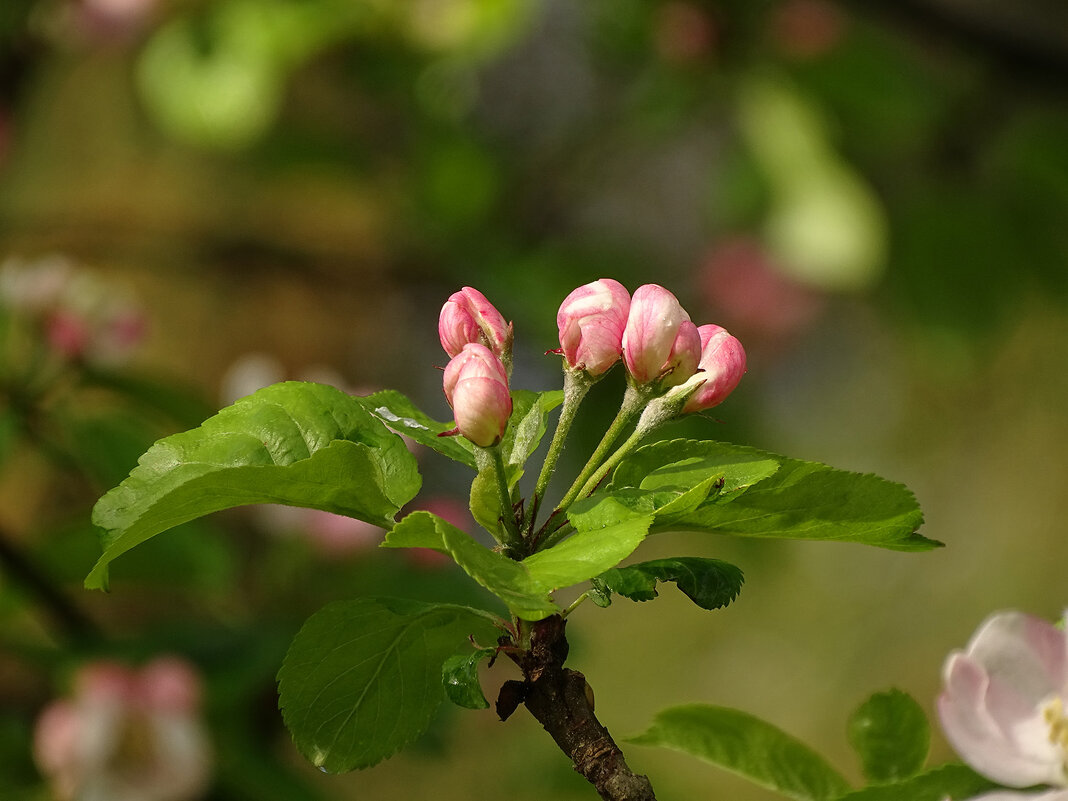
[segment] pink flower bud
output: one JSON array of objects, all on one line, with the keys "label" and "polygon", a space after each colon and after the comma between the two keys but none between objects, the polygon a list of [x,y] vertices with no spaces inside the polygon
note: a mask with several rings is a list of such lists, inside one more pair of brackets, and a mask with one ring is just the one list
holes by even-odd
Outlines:
[{"label": "pink flower bud", "polygon": [[457,357],[468,343],[485,344],[498,358],[507,359],[511,351],[513,334],[512,327],[482,293],[472,287],[464,287],[461,291],[454,293],[443,306],[440,313],[438,327],[441,344],[451,359]]},{"label": "pink flower bud", "polygon": [[704,378],[704,383],[688,400],[683,409],[684,413],[701,411],[718,405],[736,388],[746,370],[746,354],[740,342],[720,326],[711,324],[698,327],[702,348],[702,352],[699,367],[703,371],[697,374],[693,378]]},{"label": "pink flower bud", "polygon": [[639,287],[633,295],[622,341],[623,357],[627,370],[637,384],[643,385],[664,379],[669,387],[685,382],[696,369],[700,356],[700,338],[694,325],[682,326],[691,319],[672,293],[659,285],[651,284]]},{"label": "pink flower bud", "polygon": [[600,279],[575,289],[563,301],[557,315],[557,321],[562,352],[570,367],[586,371],[591,376],[601,375],[618,361],[622,352],[622,339],[630,307],[630,295],[622,284],[612,279]]},{"label": "pink flower bud", "polygon": [[663,377],[661,383],[663,387],[672,387],[683,383],[696,373],[702,353],[700,334],[696,325],[689,320],[685,320],[680,324],[678,333],[670,351],[664,367],[661,373]]},{"label": "pink flower bud", "polygon": [[502,436],[512,411],[512,405],[506,372],[501,360],[488,348],[482,344],[469,343],[446,365],[443,384],[447,400],[453,408],[458,433],[480,446],[487,447],[498,442]]}]

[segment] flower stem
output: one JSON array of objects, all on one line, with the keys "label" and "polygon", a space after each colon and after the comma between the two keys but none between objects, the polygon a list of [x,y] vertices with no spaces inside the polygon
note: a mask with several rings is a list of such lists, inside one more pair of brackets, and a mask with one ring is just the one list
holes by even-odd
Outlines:
[{"label": "flower stem", "polygon": [[576,498],[585,497],[593,493],[599,484],[622,459],[639,445],[644,438],[654,430],[675,417],[686,396],[680,395],[681,403],[677,398],[669,397],[657,399],[646,405],[633,432],[628,438],[588,479],[578,492]]},{"label": "flower stem", "polygon": [[584,592],[560,614],[561,618],[565,619],[577,608],[590,597],[588,592]]},{"label": "flower stem", "polygon": [[525,528],[529,537],[533,531],[540,505],[563,450],[566,439],[581,403],[595,381],[585,371],[568,369],[565,365],[564,380],[564,399],[556,429],[540,472],[534,491]]},{"label": "flower stem", "polygon": [[558,508],[565,509],[578,498],[590,478],[597,470],[623,432],[630,426],[649,402],[650,393],[648,389],[628,385],[621,408],[594,452],[559,504]]},{"label": "flower stem", "polygon": [[501,518],[504,528],[505,545],[514,549],[522,546],[522,540],[512,503],[510,491],[508,487],[505,467],[501,447],[497,444],[488,448],[492,455],[494,470],[496,476],[501,507]]}]

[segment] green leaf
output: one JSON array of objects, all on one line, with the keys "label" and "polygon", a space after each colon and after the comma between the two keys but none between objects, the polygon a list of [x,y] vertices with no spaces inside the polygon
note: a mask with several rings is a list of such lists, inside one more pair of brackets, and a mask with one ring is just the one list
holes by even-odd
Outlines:
[{"label": "green leaf", "polygon": [[357,399],[362,405],[391,429],[454,460],[476,468],[473,443],[461,436],[438,436],[455,428],[455,423],[435,421],[420,410],[403,394],[394,390],[385,390]]},{"label": "green leaf", "polygon": [[523,563],[515,561],[478,543],[466,533],[437,516],[425,511],[418,511],[405,516],[385,537],[382,547],[415,547],[430,548],[447,554],[478,583],[503,601],[513,614],[527,620],[539,620],[561,611],[548,596],[552,588],[535,581]]},{"label": "green leaf", "polygon": [[650,490],[663,489],[688,490],[711,476],[723,477],[724,484],[717,498],[721,502],[729,500],[777,472],[783,457],[751,448],[704,440],[679,440],[662,441],[641,447],[628,456],[617,466],[612,478],[612,487],[633,487]]},{"label": "green leaf", "polygon": [[705,478],[689,489],[674,488],[654,489],[628,488],[612,489],[594,494],[588,498],[577,501],[567,511],[569,522],[577,529],[593,529],[614,524],[626,518],[651,516],[656,520],[659,526],[667,525],[694,511],[704,502],[718,495],[722,487],[723,475],[719,474]]},{"label": "green leaf", "polygon": [[[500,541],[504,540],[502,519],[503,513],[496,471],[493,461],[488,453],[478,453],[479,471],[472,482],[470,493],[469,507],[475,521]],[[505,475],[508,488],[512,489],[523,474],[522,466],[505,463]]]},{"label": "green leaf", "polygon": [[586,531],[580,531],[557,545],[529,556],[522,563],[537,584],[552,589],[567,587],[587,580],[614,566],[631,554],[643,541],[653,520],[652,515],[627,519],[604,527]]},{"label": "green leaf", "polygon": [[[507,465],[522,466],[539,445],[547,429],[548,414],[563,402],[563,392],[559,390],[537,393],[525,390],[513,390],[511,394],[513,401],[513,413],[508,428],[502,442],[504,458]],[[523,474],[520,470],[514,481]]]},{"label": "green leaf", "polygon": [[916,774],[922,769],[930,747],[930,730],[926,715],[917,702],[906,693],[894,689],[885,692],[874,694],[851,715],[847,728],[848,740],[860,757],[864,774],[872,783],[886,783],[903,780]]},{"label": "green leaf", "polygon": [[478,674],[478,665],[482,660],[493,656],[497,650],[493,648],[483,648],[469,654],[457,654],[448,658],[442,666],[442,681],[446,696],[455,704],[461,707],[471,709],[485,709],[490,706],[481,689]]},{"label": "green leaf", "polygon": [[869,787],[842,795],[835,801],[945,801],[965,801],[989,790],[998,789],[997,785],[964,765],[949,764],[899,782]]},{"label": "green leaf", "polygon": [[478,543],[467,534],[444,520],[426,511],[417,511],[406,516],[387,534],[382,545],[386,547],[416,547],[431,548],[450,555],[458,565],[481,585],[501,599],[516,616],[528,620],[539,620],[561,611],[548,595],[555,590],[583,582],[613,566],[630,554],[643,540],[652,517],[632,518],[601,529],[579,532],[564,542],[517,562]]},{"label": "green leaf", "polygon": [[[902,485],[871,475],[837,470],[822,464],[789,459],[749,448],[708,441],[679,440],[642,447],[622,461],[613,478],[613,487],[646,483],[651,476],[658,487],[676,473],[693,479],[695,467],[726,472],[722,493],[691,512],[653,525],[653,532],[669,530],[708,532],[741,536],[857,542],[902,551],[928,550],[942,544],[915,533],[924,518],[911,492]],[[780,463],[779,470],[757,482],[743,473],[771,460]]]},{"label": "green leaf", "polygon": [[246,504],[276,503],[313,508],[349,516],[386,527],[392,526],[395,513],[417,494],[421,481],[414,458],[401,440],[364,409],[358,400],[332,387],[310,383],[290,382],[267,387],[223,410],[196,429],[162,439],[152,446],[122,483],[99,500],[93,512],[93,523],[102,529],[104,552],[84,583],[90,590],[107,588],[107,566],[116,557],[157,534],[179,524],[219,510]]},{"label": "green leaf", "polygon": [[656,585],[658,581],[674,581],[680,590],[701,608],[711,610],[724,607],[736,598],[744,581],[742,571],[734,565],[716,559],[695,557],[680,557],[650,561],[608,570],[597,577],[599,592],[603,593],[606,588],[634,601],[648,601],[658,596]]},{"label": "green leaf", "polygon": [[491,615],[468,607],[425,604],[407,600],[367,598],[330,604],[309,618],[293,641],[278,675],[282,714],[299,750],[316,766],[333,773],[372,766],[405,746],[426,729],[444,694],[441,680],[443,662],[471,636],[486,640],[496,636]]},{"label": "green leaf", "polygon": [[689,705],[667,709],[658,714],[649,730],[627,741],[635,744],[664,747],[686,753],[744,777],[758,784],[800,801],[830,801],[849,791],[848,784],[825,760],[802,743],[768,723],[738,710],[702,705]]}]

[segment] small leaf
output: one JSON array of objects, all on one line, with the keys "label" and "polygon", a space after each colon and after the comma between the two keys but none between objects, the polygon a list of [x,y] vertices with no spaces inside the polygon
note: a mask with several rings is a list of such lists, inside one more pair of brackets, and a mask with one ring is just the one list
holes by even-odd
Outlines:
[{"label": "small leaf", "polygon": [[478,543],[467,534],[441,518],[425,511],[418,511],[405,516],[386,536],[382,547],[417,547],[430,548],[447,554],[478,583],[494,594],[506,604],[512,613],[524,619],[534,621],[542,619],[560,611],[548,596],[551,588],[534,581],[524,565]]},{"label": "small leaf", "polygon": [[[469,507],[475,521],[499,541],[503,540],[503,514],[500,497],[500,491],[495,468],[491,459],[479,456],[480,468],[471,485]],[[505,464],[506,482],[510,488],[514,487],[524,473],[521,465]]]},{"label": "small leaf", "polygon": [[734,565],[716,559],[693,557],[679,557],[649,561],[609,570],[596,577],[600,586],[635,601],[651,600],[657,596],[656,585],[658,581],[674,581],[680,590],[701,608],[711,610],[724,607],[736,598],[744,581],[742,571]]},{"label": "small leaf", "polygon": [[925,714],[917,702],[899,689],[875,694],[860,706],[849,719],[847,730],[849,741],[860,757],[864,774],[873,783],[888,783],[905,779],[918,773],[926,760],[930,744],[930,728]]},{"label": "small leaf", "polygon": [[311,383],[289,382],[264,388],[216,414],[198,428],[159,440],[143,455],[127,479],[100,499],[93,510],[93,523],[101,528],[105,551],[84,583],[90,590],[107,588],[108,564],[118,556],[162,531],[209,513],[236,506],[261,503],[277,503],[312,508],[345,515],[389,528],[397,511],[417,494],[421,482],[414,459],[400,438],[388,430],[354,398],[334,388]]},{"label": "small leaf", "polygon": [[824,759],[799,741],[770,724],[741,711],[714,706],[691,705],[667,709],[658,714],[649,730],[627,740],[634,744],[664,747],[686,753],[744,777],[758,784],[800,801],[830,801],[849,791],[849,785]]},{"label": "small leaf", "polygon": [[489,704],[482,691],[478,675],[478,666],[481,661],[495,655],[496,648],[484,648],[468,654],[457,654],[450,657],[444,662],[442,669],[442,681],[446,696],[455,704],[461,707],[471,709],[487,709]]},{"label": "small leaf", "polygon": [[438,436],[455,428],[455,423],[435,421],[416,407],[404,394],[394,390],[385,390],[357,399],[364,407],[391,429],[454,460],[475,468],[476,464],[473,444],[462,436]]},{"label": "small leaf", "polygon": [[333,773],[372,766],[405,746],[425,730],[443,697],[442,664],[471,635],[487,640],[496,635],[490,614],[462,606],[425,604],[407,600],[367,598],[330,604],[308,619],[292,643],[279,674],[280,708],[298,749],[316,766]]},{"label": "small leaf", "polygon": [[564,393],[560,390],[538,393],[522,390],[515,390],[511,393],[513,401],[513,410],[508,430],[503,440],[505,462],[509,465],[522,466],[539,445],[546,431],[548,414],[562,403]]},{"label": "small leaf", "polygon": [[949,764],[892,784],[878,785],[851,792],[839,797],[836,801],[947,801],[964,801],[975,797],[987,791],[996,789],[998,785],[974,772],[971,768],[958,764]]},{"label": "small leaf", "polygon": [[[691,512],[653,525],[652,531],[696,531],[756,537],[857,542],[895,550],[909,551],[928,550],[942,544],[915,533],[924,520],[918,505],[908,488],[873,475],[840,471],[819,463],[796,460],[748,448],[709,441],[678,440],[643,446],[622,461],[613,477],[613,490],[625,486],[659,489],[673,481],[690,482],[705,471],[725,473],[725,484],[719,496],[705,502]],[[770,475],[759,466],[778,461],[779,469]]]},{"label": "small leaf", "polygon": [[598,606],[602,608],[606,608],[612,604],[612,590],[599,577],[595,577],[590,580],[591,585],[587,592],[588,597]]}]

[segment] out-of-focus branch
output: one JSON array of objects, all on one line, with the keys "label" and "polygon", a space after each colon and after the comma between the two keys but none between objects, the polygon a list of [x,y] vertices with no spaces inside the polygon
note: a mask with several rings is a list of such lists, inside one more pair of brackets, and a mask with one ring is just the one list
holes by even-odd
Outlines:
[{"label": "out-of-focus branch", "polygon": [[[840,0],[842,5],[858,13],[870,13],[893,21],[922,36],[933,36],[949,42],[990,62],[1006,75],[1025,80],[1028,84],[1064,92],[1068,91],[1068,24],[1059,24],[1049,19],[1049,13],[1034,3],[1034,23],[1025,23],[1024,7],[1012,4],[1012,15],[999,10],[1000,3],[987,6],[977,3],[946,2],[942,0]],[[1068,16],[1062,7],[1058,16],[1062,23],[1068,23]]]},{"label": "out-of-focus branch", "polygon": [[33,595],[44,608],[57,626],[72,640],[83,641],[97,637],[100,633],[97,625],[52,582],[13,542],[7,532],[0,530],[0,566],[10,577]]}]

